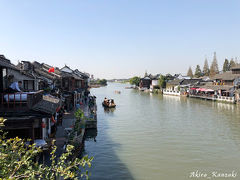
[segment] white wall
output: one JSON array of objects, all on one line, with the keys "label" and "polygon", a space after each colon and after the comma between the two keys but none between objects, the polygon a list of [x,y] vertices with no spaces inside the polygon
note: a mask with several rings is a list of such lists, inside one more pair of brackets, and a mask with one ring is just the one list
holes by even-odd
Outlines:
[{"label": "white wall", "polygon": [[159,81],[157,80],[152,80],[152,86],[158,86],[159,85]]}]

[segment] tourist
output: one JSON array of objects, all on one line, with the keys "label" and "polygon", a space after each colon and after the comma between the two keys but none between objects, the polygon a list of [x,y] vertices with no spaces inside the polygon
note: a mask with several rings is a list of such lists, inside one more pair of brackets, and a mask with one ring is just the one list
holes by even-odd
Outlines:
[{"label": "tourist", "polygon": [[21,89],[20,89],[22,85],[22,81],[17,81],[19,82],[14,82],[10,85],[8,89],[5,90],[6,93],[10,93],[21,92]]}]

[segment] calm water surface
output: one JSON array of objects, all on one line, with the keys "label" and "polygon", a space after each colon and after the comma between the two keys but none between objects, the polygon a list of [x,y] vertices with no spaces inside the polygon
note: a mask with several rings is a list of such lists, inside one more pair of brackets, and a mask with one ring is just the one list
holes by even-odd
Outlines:
[{"label": "calm water surface", "polygon": [[[90,139],[85,142],[85,153],[94,156],[93,166],[91,169],[92,174],[91,179],[153,179],[174,180],[189,179],[190,172],[198,170],[203,172],[210,173],[213,171],[226,172],[230,172],[234,170],[239,174],[236,179],[240,179],[240,107],[234,105],[201,100],[168,96],[154,95],[141,92],[135,90],[123,89],[127,84],[120,84],[112,83],[105,87],[90,90],[97,97],[98,111],[98,127],[96,141]],[[101,104],[104,97],[110,97],[115,99],[117,107],[114,111],[105,111]],[[122,94],[115,94],[114,90],[120,90]]]}]

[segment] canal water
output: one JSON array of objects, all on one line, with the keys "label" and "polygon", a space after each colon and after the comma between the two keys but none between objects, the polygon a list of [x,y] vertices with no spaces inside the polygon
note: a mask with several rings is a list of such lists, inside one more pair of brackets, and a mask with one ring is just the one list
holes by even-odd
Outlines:
[{"label": "canal water", "polygon": [[[85,143],[85,153],[94,157],[91,170],[92,175],[90,179],[144,179],[182,180],[189,179],[190,173],[198,171],[206,173],[210,176],[213,171],[224,173],[235,171],[239,174],[236,179],[240,179],[240,108],[236,105],[220,103],[195,99],[191,99],[184,97],[165,96],[154,94],[150,94],[130,89],[125,89],[126,84],[111,83],[106,87],[91,89],[91,93],[97,97],[98,113],[98,125],[97,134],[96,139],[88,139]],[[105,97],[114,98],[117,105],[116,110],[104,110],[101,103]],[[114,94],[115,90],[121,91],[121,94]]]}]

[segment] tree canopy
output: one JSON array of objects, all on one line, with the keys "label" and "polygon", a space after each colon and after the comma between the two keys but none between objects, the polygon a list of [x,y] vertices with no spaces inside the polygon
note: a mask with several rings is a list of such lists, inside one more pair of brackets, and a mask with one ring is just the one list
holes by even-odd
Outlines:
[{"label": "tree canopy", "polygon": [[191,68],[190,66],[187,73],[187,77],[188,76],[192,78],[193,77],[193,73]]},{"label": "tree canopy", "polygon": [[159,79],[159,84],[160,88],[165,88],[166,86],[166,77],[162,75],[161,75]]},{"label": "tree canopy", "polygon": [[232,67],[233,68],[235,65],[236,67],[236,64],[234,60],[233,61],[233,57],[230,61],[229,65],[229,69],[230,71]]},{"label": "tree canopy", "polygon": [[[0,179],[41,179],[54,180],[57,178],[63,177],[65,179],[78,179],[78,177],[83,177],[85,176],[88,180],[88,171],[85,169],[88,165],[90,168],[92,159],[91,157],[90,159],[86,156],[81,159],[77,158],[72,159],[71,157],[74,146],[67,145],[66,152],[64,153],[57,159],[55,154],[56,150],[56,147],[53,143],[51,153],[51,165],[41,164],[36,160],[39,155],[42,151],[41,149],[35,146],[35,144],[27,145],[26,141],[17,137],[8,139],[6,138],[6,134],[0,128]],[[0,118],[0,126],[4,126],[4,118]]]},{"label": "tree canopy", "polygon": [[219,73],[218,63],[217,60],[216,56],[216,52],[214,52],[214,56],[210,69],[210,76],[212,77],[217,74]]},{"label": "tree canopy", "polygon": [[108,85],[107,84],[107,80],[105,79],[96,79],[98,80],[91,82],[94,84],[98,84],[104,86]]},{"label": "tree canopy", "polygon": [[230,65],[228,59],[225,59],[223,66],[223,72],[225,72],[230,70]]},{"label": "tree canopy", "polygon": [[194,73],[195,77],[199,78],[200,76],[201,78],[202,73],[199,65],[197,65],[195,71],[195,75]]},{"label": "tree canopy", "polygon": [[209,76],[209,70],[210,72],[209,67],[207,59],[207,57],[204,62],[203,71],[203,75],[205,76]]},{"label": "tree canopy", "polygon": [[130,84],[137,86],[139,86],[140,81],[140,77],[134,76],[136,77],[133,77],[129,80]]}]

